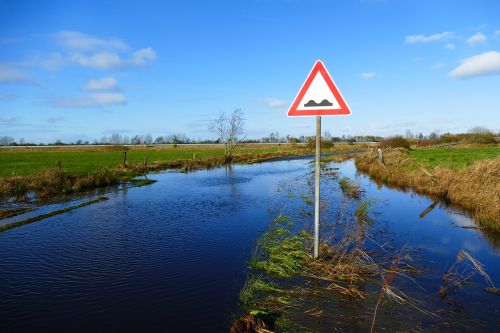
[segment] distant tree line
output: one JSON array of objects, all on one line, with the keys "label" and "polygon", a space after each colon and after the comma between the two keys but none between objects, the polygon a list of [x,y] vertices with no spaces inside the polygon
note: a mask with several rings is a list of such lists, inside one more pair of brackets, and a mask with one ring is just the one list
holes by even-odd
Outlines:
[{"label": "distant tree line", "polygon": [[422,147],[425,146],[446,145],[460,143],[494,144],[495,143],[500,142],[500,132],[495,133],[487,128],[481,127],[473,127],[466,133],[460,133],[456,134],[448,133],[440,134],[437,132],[431,132],[429,135],[425,136],[421,133],[415,134],[408,130],[406,131],[405,136],[399,135],[384,138],[380,143],[380,147],[389,147],[393,148],[400,147],[408,149],[413,145]]},{"label": "distant tree line", "polygon": [[[129,136],[118,133],[114,133],[109,136],[104,136],[100,139],[91,141],[85,140],[77,140],[73,142],[64,142],[59,140],[46,144],[40,144],[29,142],[22,138],[17,140],[13,137],[9,136],[0,136],[0,146],[19,146],[58,145],[139,145],[182,144],[220,144],[225,142],[224,136],[219,136],[215,139],[194,139],[189,137],[184,133],[176,133],[154,137],[150,134]],[[446,144],[462,142],[469,143],[493,143],[498,141],[500,137],[500,132],[495,132],[483,127],[473,127],[466,133],[453,134],[451,133],[445,133],[441,134],[435,131],[425,135],[422,133],[414,133],[408,129],[404,135],[394,136],[403,138],[411,144],[422,146],[440,144]],[[300,136],[282,135],[278,132],[272,132],[268,135],[257,139],[238,138],[240,143],[246,143],[301,144],[306,144],[311,141],[314,137],[310,136]],[[322,135],[322,141],[335,143],[342,142],[354,143],[359,142],[381,142],[385,137],[368,135],[358,136],[345,135],[339,136],[332,136],[329,131],[325,131]]]}]

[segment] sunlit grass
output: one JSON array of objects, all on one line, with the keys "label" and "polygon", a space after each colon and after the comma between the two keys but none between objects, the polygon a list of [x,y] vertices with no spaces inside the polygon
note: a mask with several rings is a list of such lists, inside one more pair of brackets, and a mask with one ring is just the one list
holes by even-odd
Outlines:
[{"label": "sunlit grass", "polygon": [[460,148],[450,148],[446,149],[442,148],[424,149],[410,150],[409,155],[417,160],[417,162],[432,166],[439,166],[457,169],[461,169],[473,165],[474,162],[478,160],[493,159],[500,155],[500,147],[496,146],[497,147],[482,147]]}]

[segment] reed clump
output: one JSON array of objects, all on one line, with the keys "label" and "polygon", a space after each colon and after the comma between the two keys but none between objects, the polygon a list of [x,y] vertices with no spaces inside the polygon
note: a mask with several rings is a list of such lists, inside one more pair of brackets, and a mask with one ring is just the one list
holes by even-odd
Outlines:
[{"label": "reed clump", "polygon": [[376,180],[405,189],[411,189],[418,193],[436,196],[471,211],[480,226],[491,230],[500,231],[500,156],[492,160],[478,160],[473,165],[457,170],[438,166],[432,167],[421,164],[408,154],[408,150],[401,148],[384,150],[384,156],[385,164],[380,164],[376,156],[365,154],[356,156],[356,167],[361,171],[366,173]]}]

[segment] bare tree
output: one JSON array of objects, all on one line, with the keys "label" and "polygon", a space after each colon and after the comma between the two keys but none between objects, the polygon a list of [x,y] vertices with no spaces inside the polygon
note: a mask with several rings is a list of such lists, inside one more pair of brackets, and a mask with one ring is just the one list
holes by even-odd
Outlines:
[{"label": "bare tree", "polygon": [[215,119],[210,122],[208,130],[216,134],[219,142],[225,144],[225,156],[227,163],[232,160],[234,152],[244,139],[244,125],[245,121],[244,114],[240,108],[236,109],[228,116],[224,113],[222,113]]},{"label": "bare tree", "polygon": [[113,133],[108,141],[109,143],[114,144],[121,144],[122,142],[122,138],[120,134],[118,133]]},{"label": "bare tree", "polygon": [[144,138],[144,143],[148,145],[150,145],[154,142],[153,141],[151,134],[147,134]]},{"label": "bare tree", "polygon": [[488,134],[492,134],[492,131],[491,131],[487,128],[479,126],[478,126],[471,128],[468,132],[472,134],[481,134],[483,135]]},{"label": "bare tree", "polygon": [[13,137],[7,136],[4,136],[0,137],[0,146],[7,146],[13,144],[15,141]]}]

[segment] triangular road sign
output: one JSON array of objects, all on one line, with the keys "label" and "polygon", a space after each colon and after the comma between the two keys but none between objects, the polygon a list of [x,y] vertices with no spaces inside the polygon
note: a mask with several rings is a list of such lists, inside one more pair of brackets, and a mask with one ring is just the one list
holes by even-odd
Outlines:
[{"label": "triangular road sign", "polygon": [[288,112],[288,116],[344,116],[352,114],[350,110],[342,96],[321,60],[317,60],[311,71],[292,104]]}]

